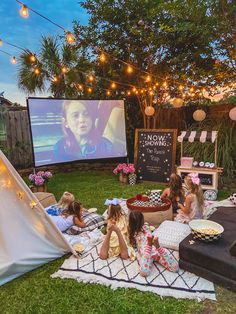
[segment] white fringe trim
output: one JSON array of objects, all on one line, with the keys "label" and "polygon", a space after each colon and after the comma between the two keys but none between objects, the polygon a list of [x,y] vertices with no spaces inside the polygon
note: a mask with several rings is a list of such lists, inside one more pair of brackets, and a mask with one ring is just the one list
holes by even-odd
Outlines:
[{"label": "white fringe trim", "polygon": [[77,272],[64,271],[60,270],[50,276],[53,278],[57,278],[66,279],[71,278],[75,279],[79,282],[97,284],[101,284],[109,287],[113,290],[120,288],[134,288],[144,292],[148,291],[160,295],[161,298],[165,296],[166,297],[173,297],[178,299],[181,298],[195,299],[199,302],[208,299],[216,301],[216,297],[215,294],[207,293],[194,292],[182,291],[169,288],[160,288],[149,286],[143,286],[132,283],[122,282],[114,280],[110,280],[102,277],[98,279],[95,274],[86,274],[79,271],[79,278]]}]

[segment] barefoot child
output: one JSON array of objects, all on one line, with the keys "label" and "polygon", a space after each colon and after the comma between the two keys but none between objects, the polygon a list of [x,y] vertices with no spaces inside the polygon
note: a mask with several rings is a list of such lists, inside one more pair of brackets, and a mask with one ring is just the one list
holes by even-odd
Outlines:
[{"label": "barefoot child", "polygon": [[[127,228],[127,222],[125,214],[124,214],[117,198],[112,200],[107,200],[106,202],[107,206],[109,204],[108,210],[107,227],[107,232],[104,239],[99,255],[101,259],[106,259],[110,257],[114,257],[119,256],[123,259],[128,259],[131,255],[130,249],[127,244],[127,237],[128,233]],[[132,255],[133,257],[133,252]]]},{"label": "barefoot child", "polygon": [[144,218],[142,213],[138,211],[132,211],[129,216],[129,236],[130,244],[135,247],[136,245],[138,252],[138,256],[140,271],[140,276],[147,277],[151,272],[154,260],[170,271],[177,272],[179,268],[178,263],[170,253],[167,249],[159,247],[158,238],[153,238],[149,225],[144,224]]},{"label": "barefoot child", "polygon": [[204,199],[202,189],[200,184],[200,180],[197,173],[190,173],[185,177],[184,181],[187,189],[188,189],[189,193],[186,197],[185,202],[185,207],[183,204],[179,203],[178,204],[179,209],[176,218],[175,216],[175,221],[181,222],[183,223],[187,223],[193,219],[198,219],[202,218],[203,211],[204,207]]}]

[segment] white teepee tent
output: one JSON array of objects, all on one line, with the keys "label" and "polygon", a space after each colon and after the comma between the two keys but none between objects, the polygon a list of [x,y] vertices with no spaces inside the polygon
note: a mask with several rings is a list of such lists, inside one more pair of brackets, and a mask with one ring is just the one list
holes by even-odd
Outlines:
[{"label": "white teepee tent", "polygon": [[5,156],[0,149],[0,285],[5,283],[48,262],[61,256],[70,251],[74,253],[73,249],[54,224],[34,195],[14,168]]}]

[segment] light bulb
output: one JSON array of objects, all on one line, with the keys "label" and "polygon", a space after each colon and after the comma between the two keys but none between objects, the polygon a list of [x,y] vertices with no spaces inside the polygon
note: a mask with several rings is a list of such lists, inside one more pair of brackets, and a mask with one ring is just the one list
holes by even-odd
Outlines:
[{"label": "light bulb", "polygon": [[26,5],[22,4],[22,7],[19,12],[20,12],[20,15],[25,18],[28,18],[29,14],[28,9]]},{"label": "light bulb", "polygon": [[181,85],[179,87],[180,92],[181,91],[182,91],[184,87]]},{"label": "light bulb", "polygon": [[104,53],[102,53],[99,58],[101,62],[105,62],[106,61],[106,57]]},{"label": "light bulb", "polygon": [[37,68],[35,68],[34,72],[37,76],[38,75],[40,74],[40,70]]},{"label": "light bulb", "polygon": [[151,80],[151,78],[149,74],[146,78],[146,82],[150,82]]},{"label": "light bulb", "polygon": [[36,59],[35,55],[31,55],[30,58],[30,60],[33,64],[36,60]]},{"label": "light bulb", "polygon": [[88,93],[92,93],[92,88],[89,87],[88,89]]},{"label": "light bulb", "polygon": [[66,41],[70,44],[71,44],[75,41],[74,37],[70,32],[66,32]]},{"label": "light bulb", "polygon": [[66,74],[68,71],[67,67],[63,66],[61,69],[62,73]]},{"label": "light bulb", "polygon": [[116,84],[114,82],[111,84],[111,88],[115,89],[116,88]]},{"label": "light bulb", "polygon": [[91,83],[92,81],[93,83],[94,79],[93,75],[89,75],[88,79]]},{"label": "light bulb", "polygon": [[14,64],[18,63],[17,62],[17,61],[15,56],[14,55],[11,59],[11,63]]},{"label": "light bulb", "polygon": [[111,94],[111,92],[109,90],[106,92],[107,96],[110,96]]},{"label": "light bulb", "polygon": [[131,74],[133,71],[133,69],[129,64],[127,68],[127,73]]},{"label": "light bulb", "polygon": [[130,90],[129,92],[128,90],[127,95],[130,96],[131,94]]},{"label": "light bulb", "polygon": [[54,76],[52,80],[54,81],[52,82],[56,82],[54,83],[58,82],[58,77],[56,76]]}]

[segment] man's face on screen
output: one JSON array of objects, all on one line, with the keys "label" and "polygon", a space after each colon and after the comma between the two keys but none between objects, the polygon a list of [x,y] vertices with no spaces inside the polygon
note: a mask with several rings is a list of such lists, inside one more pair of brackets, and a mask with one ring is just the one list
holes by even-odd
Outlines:
[{"label": "man's face on screen", "polygon": [[67,108],[66,117],[66,127],[70,128],[70,129],[75,136],[75,137],[86,136],[91,131],[92,127],[93,124],[92,119],[86,107],[82,103],[78,102],[74,102]]}]

